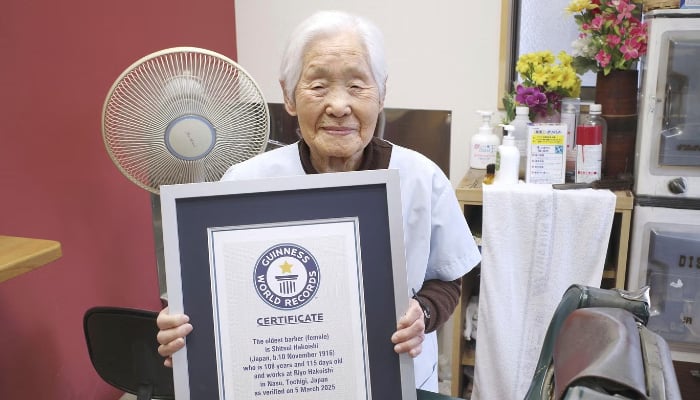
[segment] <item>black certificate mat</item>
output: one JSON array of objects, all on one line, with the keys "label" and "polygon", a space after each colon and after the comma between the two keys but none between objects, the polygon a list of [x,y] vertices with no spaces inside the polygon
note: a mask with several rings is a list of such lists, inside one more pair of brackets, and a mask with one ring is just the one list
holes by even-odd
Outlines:
[{"label": "black certificate mat", "polygon": [[[220,399],[212,299],[212,284],[209,272],[210,257],[207,230],[214,227],[271,224],[298,221],[349,218],[357,218],[361,240],[362,283],[364,292],[365,316],[371,390],[371,398],[386,400],[415,398],[415,386],[411,359],[406,355],[396,355],[389,337],[395,332],[397,316],[406,311],[408,295],[406,287],[398,171],[378,170],[357,172],[268,179],[165,186],[161,188],[161,198],[168,291],[171,312],[185,312],[195,329],[187,338],[186,350],[174,355],[174,370],[176,395],[186,393],[177,387],[186,386],[191,399]],[[292,393],[276,396],[281,399],[296,398]],[[359,335],[363,332],[347,332]]]}]

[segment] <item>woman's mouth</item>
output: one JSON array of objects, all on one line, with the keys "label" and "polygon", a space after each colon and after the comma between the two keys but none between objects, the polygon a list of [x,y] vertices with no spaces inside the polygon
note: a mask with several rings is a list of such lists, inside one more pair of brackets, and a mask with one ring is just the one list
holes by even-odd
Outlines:
[{"label": "woman's mouth", "polygon": [[351,134],[357,131],[357,128],[352,127],[336,126],[324,126],[322,129],[328,133],[328,134],[341,136]]}]

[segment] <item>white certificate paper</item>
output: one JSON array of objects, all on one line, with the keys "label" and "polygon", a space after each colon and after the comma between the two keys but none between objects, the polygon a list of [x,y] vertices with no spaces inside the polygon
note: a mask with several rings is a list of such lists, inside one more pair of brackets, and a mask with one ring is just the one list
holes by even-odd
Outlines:
[{"label": "white certificate paper", "polygon": [[208,228],[212,300],[220,399],[282,399],[291,397],[309,399],[371,399],[371,393],[365,321],[358,221],[355,217],[255,225]]}]

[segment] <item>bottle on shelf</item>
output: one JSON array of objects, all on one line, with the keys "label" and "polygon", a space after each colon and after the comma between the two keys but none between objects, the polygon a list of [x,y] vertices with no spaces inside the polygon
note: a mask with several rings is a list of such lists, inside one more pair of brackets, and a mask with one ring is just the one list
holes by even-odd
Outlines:
[{"label": "bottle on shelf", "polygon": [[495,169],[496,165],[492,163],[486,166],[486,173],[483,179],[483,184],[486,185],[492,184],[494,180],[495,176]]},{"label": "bottle on shelf", "polygon": [[589,110],[589,114],[581,114],[576,133],[576,183],[588,183],[602,179],[603,158],[607,131],[607,126],[606,122],[601,115],[601,104],[591,104]]},{"label": "bottle on shelf", "polygon": [[515,127],[511,125],[505,125],[501,124],[505,132],[502,145],[498,146],[496,158],[495,177],[494,184],[502,185],[511,184],[517,184],[519,180],[519,174],[520,152],[516,146],[513,134]]},{"label": "bottle on shelf", "polygon": [[488,164],[495,163],[497,147],[500,145],[500,139],[494,132],[491,122],[492,111],[478,111],[482,119],[482,125],[476,134],[471,137],[470,167],[474,169],[485,169]]},{"label": "bottle on shelf", "polygon": [[566,145],[565,149],[566,153],[565,178],[566,182],[575,182],[576,146],[575,137],[580,110],[580,98],[567,98],[562,99],[561,118],[561,122],[567,126]]},{"label": "bottle on shelf", "polygon": [[529,107],[525,106],[516,106],[516,114],[514,119],[509,123],[515,128],[512,132],[516,146],[520,154],[519,169],[519,178],[524,179],[525,177],[527,151],[528,125],[532,122],[529,118]]}]

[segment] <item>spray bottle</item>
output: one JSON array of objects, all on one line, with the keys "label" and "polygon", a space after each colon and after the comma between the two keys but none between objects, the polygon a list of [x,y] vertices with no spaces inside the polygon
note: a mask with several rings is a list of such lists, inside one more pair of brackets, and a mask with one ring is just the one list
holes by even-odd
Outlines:
[{"label": "spray bottle", "polygon": [[520,153],[516,145],[515,138],[513,134],[515,127],[511,125],[507,125],[499,124],[506,131],[503,137],[503,144],[498,146],[496,160],[496,168],[494,184],[502,185],[509,184],[517,184],[519,175]]},{"label": "spray bottle", "polygon": [[493,111],[478,111],[482,118],[482,125],[479,129],[478,133],[472,136],[471,141],[470,167],[474,169],[485,169],[488,164],[495,163],[497,147],[499,146],[500,140],[498,136],[494,133],[493,128],[490,123]]}]

